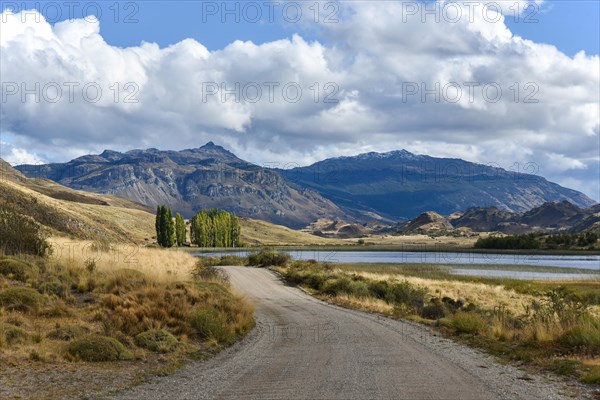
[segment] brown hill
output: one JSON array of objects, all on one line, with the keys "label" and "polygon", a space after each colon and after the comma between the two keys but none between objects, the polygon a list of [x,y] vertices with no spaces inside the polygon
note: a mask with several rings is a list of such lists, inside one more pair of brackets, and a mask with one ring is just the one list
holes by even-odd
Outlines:
[{"label": "brown hill", "polygon": [[421,214],[416,218],[406,224],[402,229],[402,233],[428,233],[436,231],[438,232],[449,231],[453,230],[454,228],[447,218],[435,212],[430,211]]}]

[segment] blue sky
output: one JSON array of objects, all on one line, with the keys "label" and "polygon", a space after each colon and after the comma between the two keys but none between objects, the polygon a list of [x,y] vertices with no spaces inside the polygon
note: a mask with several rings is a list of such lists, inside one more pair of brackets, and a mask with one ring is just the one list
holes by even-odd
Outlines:
[{"label": "blue sky", "polygon": [[[274,23],[251,22],[254,18],[251,7],[246,10],[247,19],[242,16],[237,23],[234,16],[227,14],[219,5],[226,4],[233,10],[236,5],[242,10],[245,2],[199,1],[165,1],[148,0],[144,1],[120,1],[117,8],[114,1],[81,1],[71,10],[78,19],[88,14],[99,15],[96,11],[100,5],[101,34],[109,44],[125,47],[139,45],[142,41],[155,42],[164,47],[178,42],[186,38],[194,38],[211,50],[217,50],[236,40],[249,40],[255,43],[262,43],[287,37],[300,31],[306,39],[316,38],[312,32],[302,29],[302,25],[286,23],[283,19],[284,12],[282,8],[273,6]],[[600,0],[548,0],[541,5],[531,6],[517,18],[507,16],[507,24],[512,32],[530,40],[554,45],[563,52],[571,56],[582,50],[589,54],[600,54]],[[45,2],[33,1],[19,2],[3,1],[2,8],[9,4],[16,3],[20,9],[24,3],[28,8],[38,9],[53,22],[68,19],[70,9],[62,5],[59,15],[51,4],[63,4],[64,2]],[[268,7],[260,6],[263,19],[268,21]],[[218,4],[220,9],[214,14],[211,9],[212,4]],[[290,8],[287,12],[291,16],[294,10]],[[513,0],[501,0],[511,4]],[[262,0],[254,3],[264,4]]]}]

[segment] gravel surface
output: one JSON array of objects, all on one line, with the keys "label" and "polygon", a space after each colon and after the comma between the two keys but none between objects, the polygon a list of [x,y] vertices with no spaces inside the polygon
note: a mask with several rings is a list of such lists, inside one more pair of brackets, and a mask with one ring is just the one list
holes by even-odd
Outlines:
[{"label": "gravel surface", "polygon": [[528,375],[514,367],[500,364],[492,357],[439,336],[425,327],[380,316],[342,308],[319,301],[295,288],[285,286],[273,272],[265,269],[238,267],[224,267],[237,291],[256,305],[257,326],[244,340],[224,351],[208,362],[192,362],[171,376],[163,377],[118,395],[116,399],[287,399],[345,399],[450,399],[454,400],[521,399],[551,400],[555,399],[594,398],[592,392],[577,384],[571,384],[541,376]]}]

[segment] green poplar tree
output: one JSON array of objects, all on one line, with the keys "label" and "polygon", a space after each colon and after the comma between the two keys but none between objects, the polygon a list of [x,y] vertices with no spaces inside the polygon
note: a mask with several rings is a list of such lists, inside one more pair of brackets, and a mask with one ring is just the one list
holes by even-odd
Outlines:
[{"label": "green poplar tree", "polygon": [[176,240],[177,246],[181,246],[185,243],[186,239],[186,228],[185,221],[183,217],[183,216],[178,213],[177,212],[175,219],[175,228]]},{"label": "green poplar tree", "polygon": [[165,247],[172,247],[175,243],[175,226],[172,214],[172,209],[166,206],[165,205],[166,211],[166,220],[167,218],[166,226],[166,230]]}]

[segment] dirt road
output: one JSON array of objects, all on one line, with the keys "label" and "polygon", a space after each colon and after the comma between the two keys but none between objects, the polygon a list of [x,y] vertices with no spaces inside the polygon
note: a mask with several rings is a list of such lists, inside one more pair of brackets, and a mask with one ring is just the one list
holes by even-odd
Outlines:
[{"label": "dirt road", "polygon": [[138,387],[117,397],[123,399],[345,399],[459,399],[463,400],[510,399],[563,399],[577,397],[577,387],[565,388],[563,384],[536,376],[529,376],[513,367],[500,365],[489,356],[435,335],[425,328],[412,324],[329,305],[307,295],[298,289],[285,286],[274,273],[264,269],[236,267],[225,267],[236,290],[256,304],[257,327],[246,339],[207,362],[191,363],[175,374]]}]

